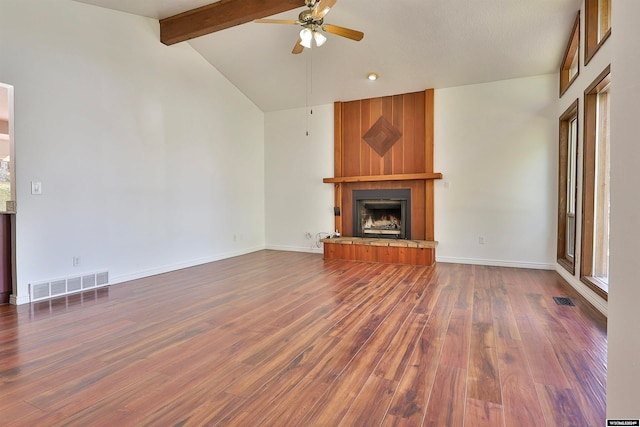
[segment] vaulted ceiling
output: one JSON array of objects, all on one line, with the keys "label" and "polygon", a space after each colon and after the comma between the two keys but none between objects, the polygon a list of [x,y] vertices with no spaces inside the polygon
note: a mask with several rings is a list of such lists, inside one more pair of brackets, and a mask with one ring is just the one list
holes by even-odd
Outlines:
[{"label": "vaulted ceiling", "polygon": [[[364,31],[364,40],[357,42],[330,34],[323,47],[307,49],[300,55],[290,54],[301,28],[293,25],[259,24],[250,21],[260,16],[281,19],[297,19],[299,12],[306,9],[302,0],[224,0],[215,3],[210,0],[75,0],[80,2],[131,13],[169,22],[178,14],[216,3],[205,10],[210,15],[194,14],[183,18],[181,24],[192,31],[185,37],[198,36],[184,42],[178,38],[168,39],[168,27],[163,25],[163,36],[168,44],[176,41],[189,44],[237,87],[263,111],[271,111],[423,90],[427,88],[442,88],[553,73],[557,72],[575,17],[583,0],[339,0],[325,18],[325,22]],[[381,78],[374,82],[367,80],[366,73],[376,71]],[[290,10],[297,2],[300,6]]]}]

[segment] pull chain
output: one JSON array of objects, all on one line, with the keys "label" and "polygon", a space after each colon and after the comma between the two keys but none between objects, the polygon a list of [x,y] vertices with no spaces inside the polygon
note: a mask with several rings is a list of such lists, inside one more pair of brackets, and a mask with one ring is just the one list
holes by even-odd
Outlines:
[{"label": "pull chain", "polygon": [[313,110],[309,106],[309,99],[313,91],[313,48],[308,48],[309,51],[307,55],[306,68],[307,68],[306,73],[305,113],[306,127],[306,136],[309,136],[309,116],[313,114]]}]

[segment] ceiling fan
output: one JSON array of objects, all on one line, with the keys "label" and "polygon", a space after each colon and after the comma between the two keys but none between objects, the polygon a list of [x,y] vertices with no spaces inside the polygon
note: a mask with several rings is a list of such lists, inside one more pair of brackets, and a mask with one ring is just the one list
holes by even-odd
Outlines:
[{"label": "ceiling fan", "polygon": [[308,9],[301,12],[296,20],[266,19],[258,19],[253,21],[257,23],[264,23],[287,24],[299,25],[303,27],[299,37],[292,51],[293,54],[300,54],[305,48],[311,48],[312,38],[318,47],[325,43],[326,37],[319,30],[347,38],[352,40],[359,41],[364,37],[364,33],[356,30],[324,23],[324,17],[335,4],[338,0],[304,0]]}]

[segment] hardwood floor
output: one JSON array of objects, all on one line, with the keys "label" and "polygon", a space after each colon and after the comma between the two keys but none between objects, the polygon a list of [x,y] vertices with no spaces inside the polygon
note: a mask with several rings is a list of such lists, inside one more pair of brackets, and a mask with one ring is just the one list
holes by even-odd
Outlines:
[{"label": "hardwood floor", "polygon": [[[0,424],[7,426],[151,426],[214,425],[237,426],[376,426],[380,425],[433,426],[601,426],[605,424],[606,322],[554,272],[451,264],[423,267],[330,260],[314,254],[264,251],[55,300],[24,306],[0,306]],[[570,296],[577,306],[556,306],[552,296]]]}]

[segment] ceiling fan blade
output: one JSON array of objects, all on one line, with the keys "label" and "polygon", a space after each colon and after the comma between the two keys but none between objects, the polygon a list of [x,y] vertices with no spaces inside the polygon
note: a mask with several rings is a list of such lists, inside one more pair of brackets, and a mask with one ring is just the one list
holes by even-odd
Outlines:
[{"label": "ceiling fan blade", "polygon": [[317,20],[322,19],[336,3],[338,0],[319,0],[314,7],[312,11],[312,17]]},{"label": "ceiling fan blade", "polygon": [[299,23],[295,20],[291,20],[273,19],[257,19],[252,22],[257,23],[262,23],[281,24],[297,24]]},{"label": "ceiling fan blade", "polygon": [[302,39],[299,37],[292,51],[292,54],[299,54],[303,52],[304,48],[300,43],[302,42]]},{"label": "ceiling fan blade", "polygon": [[359,41],[364,37],[364,33],[359,31],[347,28],[329,24],[327,24],[322,26],[322,29],[330,33],[340,36],[348,38],[352,40]]}]

